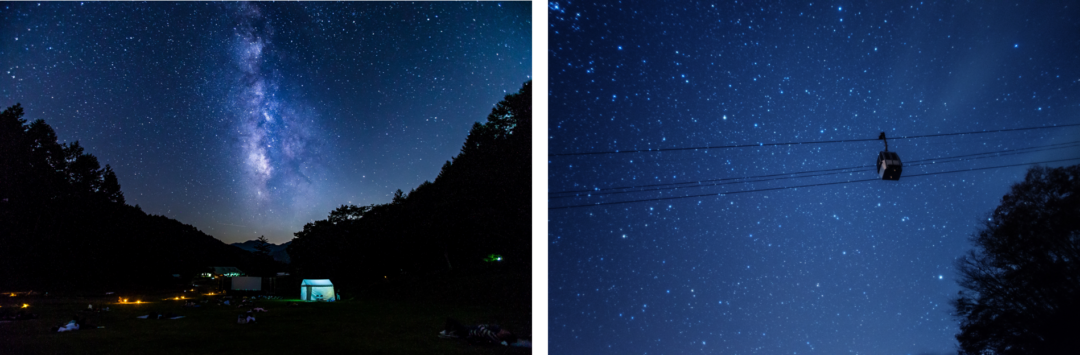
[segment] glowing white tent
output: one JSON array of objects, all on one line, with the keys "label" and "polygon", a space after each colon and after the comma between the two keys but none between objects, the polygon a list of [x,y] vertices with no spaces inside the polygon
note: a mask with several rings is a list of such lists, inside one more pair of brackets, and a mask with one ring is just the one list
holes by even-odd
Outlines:
[{"label": "glowing white tent", "polygon": [[327,300],[328,301],[335,298],[335,294],[333,285],[329,279],[303,279],[301,286],[301,299],[307,301]]}]

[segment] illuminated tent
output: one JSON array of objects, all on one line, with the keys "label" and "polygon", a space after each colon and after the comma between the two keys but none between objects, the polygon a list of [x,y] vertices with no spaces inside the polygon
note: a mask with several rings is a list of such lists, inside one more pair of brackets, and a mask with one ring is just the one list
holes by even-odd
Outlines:
[{"label": "illuminated tent", "polygon": [[335,298],[335,294],[333,285],[329,279],[303,279],[301,286],[301,299],[307,301],[327,300],[328,301]]}]

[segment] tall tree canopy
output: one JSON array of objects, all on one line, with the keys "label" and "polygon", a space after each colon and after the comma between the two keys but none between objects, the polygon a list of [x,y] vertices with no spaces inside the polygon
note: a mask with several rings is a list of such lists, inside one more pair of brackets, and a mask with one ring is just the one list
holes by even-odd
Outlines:
[{"label": "tall tree canopy", "polygon": [[1024,181],[1013,186],[981,230],[972,239],[977,248],[958,261],[961,277],[959,284],[965,290],[952,302],[962,331],[957,336],[961,354],[1074,354],[1080,349],[1080,231],[1080,165],[1052,169],[1037,167],[1029,170]]}]

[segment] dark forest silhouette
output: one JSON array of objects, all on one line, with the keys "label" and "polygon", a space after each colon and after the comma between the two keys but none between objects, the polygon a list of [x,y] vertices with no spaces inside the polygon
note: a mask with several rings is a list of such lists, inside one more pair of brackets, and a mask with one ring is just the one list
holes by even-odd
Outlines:
[{"label": "dark forest silhouette", "polygon": [[330,213],[327,219],[306,224],[288,248],[294,272],[303,277],[330,278],[335,282],[360,287],[403,274],[426,275],[453,270],[474,270],[488,267],[483,259],[490,254],[503,255],[502,267],[521,271],[527,281],[531,261],[530,217],[531,213],[531,82],[526,82],[519,92],[508,95],[492,109],[485,124],[475,123],[458,155],[445,163],[434,182],[424,182],[407,194],[398,190],[390,203],[366,206],[343,205]]},{"label": "dark forest silhouette", "polygon": [[1052,169],[1037,167],[1029,170],[1024,181],[1014,185],[982,228],[972,239],[977,248],[958,261],[961,278],[959,283],[964,290],[952,303],[962,331],[956,337],[960,344],[959,354],[1074,354],[1080,351],[1080,268],[1080,165]]},{"label": "dark forest silhouette", "polygon": [[[116,287],[150,288],[177,284],[173,274],[192,276],[211,266],[237,266],[251,275],[270,274],[284,268],[264,251],[252,253],[223,243],[191,226],[166,217],[146,214],[140,207],[127,205],[115,174],[109,165],[102,169],[96,157],[83,151],[77,142],[60,144],[53,129],[41,119],[27,124],[20,104],[0,112],[0,288],[94,289]],[[526,82],[520,92],[509,95],[494,107],[485,124],[475,123],[459,155],[446,163],[434,182],[425,182],[407,194],[399,190],[389,204],[365,206],[343,206],[330,213],[329,219],[307,224],[288,249],[294,272],[304,277],[332,278],[343,285],[363,285],[386,276],[407,273],[422,274],[450,269],[467,270],[482,267],[485,254],[500,253],[507,267],[524,271],[526,283],[531,259],[530,217],[531,83]]]},{"label": "dark forest silhouette", "polygon": [[204,270],[208,266],[236,266],[254,271],[274,269],[274,265],[203,233],[195,228],[164,216],[148,215],[138,206],[127,206],[116,175],[108,164],[102,169],[96,157],[84,151],[77,141],[60,144],[53,128],[40,119],[27,124],[21,105],[17,104],[0,113],[0,288],[96,289],[105,288],[148,288],[173,285]]}]

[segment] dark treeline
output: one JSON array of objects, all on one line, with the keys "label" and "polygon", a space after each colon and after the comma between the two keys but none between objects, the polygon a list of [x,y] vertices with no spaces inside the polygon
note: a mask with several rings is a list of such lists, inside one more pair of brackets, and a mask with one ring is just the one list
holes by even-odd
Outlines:
[{"label": "dark treeline", "polygon": [[1080,289],[1080,165],[1057,168],[1030,168],[1023,182],[1014,185],[972,240],[976,248],[958,260],[962,293],[951,301],[962,330],[957,336],[960,354],[1075,354],[1080,352]]},{"label": "dark treeline", "polygon": [[[342,206],[331,212],[327,219],[307,224],[296,236],[288,250],[295,272],[304,277],[333,279],[335,283],[362,287],[388,278],[393,279],[403,275],[427,275],[449,271],[468,273],[500,263],[499,267],[520,270],[527,279],[531,261],[530,207],[531,165],[531,82],[526,82],[519,92],[509,95],[495,106],[484,124],[475,123],[458,156],[445,163],[434,182],[425,182],[406,194],[398,190],[391,203],[368,206]],[[502,261],[488,263],[483,260],[491,254],[502,255]]]},{"label": "dark treeline", "polygon": [[41,288],[64,289],[156,287],[178,283],[173,274],[188,278],[209,266],[235,266],[254,272],[265,272],[273,268],[273,263],[221,242],[191,226],[166,217],[146,214],[137,206],[127,205],[116,176],[108,164],[103,169],[94,155],[85,152],[77,141],[61,144],[52,128],[41,119],[27,124],[22,107],[17,104],[0,113],[0,288]]}]

